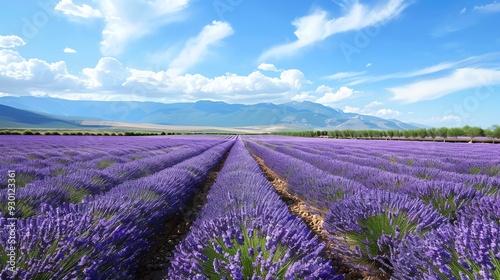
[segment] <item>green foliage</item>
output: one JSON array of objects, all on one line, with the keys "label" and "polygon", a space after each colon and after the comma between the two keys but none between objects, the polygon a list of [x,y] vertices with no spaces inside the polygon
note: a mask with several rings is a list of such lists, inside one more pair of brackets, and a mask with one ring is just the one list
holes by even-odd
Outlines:
[{"label": "green foliage", "polygon": [[369,216],[365,219],[357,220],[362,229],[361,231],[350,231],[346,232],[347,241],[350,246],[357,247],[360,249],[363,254],[361,256],[357,256],[353,261],[363,264],[373,265],[376,267],[383,267],[383,264],[374,261],[369,257],[378,256],[387,256],[391,254],[390,248],[378,246],[378,241],[384,234],[396,237],[400,240],[408,233],[417,231],[417,222],[410,222],[410,220],[406,213],[393,210],[385,213],[381,213],[373,216]]},{"label": "green foliage", "polygon": [[471,127],[467,125],[463,127],[463,130],[468,137],[469,137],[471,141],[476,137],[479,136],[483,136],[484,134],[484,132],[482,128],[478,127]]},{"label": "green foliage", "polygon": [[[226,253],[233,257],[240,255],[240,262],[243,267],[242,275],[244,279],[250,279],[255,272],[265,280],[268,273],[267,271],[261,272],[261,263],[257,262],[258,255],[262,254],[263,259],[275,262],[282,258],[286,253],[288,248],[279,243],[277,247],[273,252],[266,247],[266,236],[261,235],[259,231],[255,230],[249,235],[245,227],[242,225],[242,230],[244,239],[241,245],[236,239],[231,239],[232,246],[226,246],[221,238],[213,238],[212,243],[206,246],[203,251],[208,260],[202,263],[202,273],[210,279],[220,279],[223,274],[227,279],[231,279],[228,272],[221,269],[220,274],[216,272],[213,264],[215,259],[223,262],[230,263],[224,255]],[[282,265],[276,275],[276,279],[284,279],[285,274],[289,267],[296,261],[304,256],[299,255],[294,255],[287,263]],[[254,250],[253,256],[249,252],[250,247]],[[220,253],[215,247],[223,248]],[[252,266],[255,262],[259,265],[256,267]]]},{"label": "green foliage", "polygon": [[107,160],[102,160],[98,162],[98,169],[101,170],[105,169],[106,168],[115,164],[115,161],[108,160],[106,159]]},{"label": "green foliage", "polygon": [[15,178],[17,187],[24,187],[29,183],[30,183],[36,179],[37,178],[33,175],[24,173],[17,173]]}]

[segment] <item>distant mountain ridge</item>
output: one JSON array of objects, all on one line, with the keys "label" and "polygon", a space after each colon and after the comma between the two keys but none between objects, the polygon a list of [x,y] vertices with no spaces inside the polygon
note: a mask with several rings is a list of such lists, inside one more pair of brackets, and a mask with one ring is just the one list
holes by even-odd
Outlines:
[{"label": "distant mountain ridge", "polygon": [[37,113],[25,110],[19,109],[4,105],[0,105],[0,128],[4,127],[12,128],[16,127],[33,128],[75,128],[80,127],[80,122],[78,121],[67,119],[62,119],[48,115],[42,114]]},{"label": "distant mountain ridge", "polygon": [[306,101],[302,102],[291,102],[282,104],[264,103],[250,105],[238,104],[230,104],[218,101],[200,101],[193,103],[175,103],[169,104],[154,102],[120,101],[75,101],[55,98],[26,96],[18,97],[7,96],[0,98],[0,104],[23,110],[60,117],[64,119],[83,120],[97,120],[134,123],[142,123],[166,125],[193,126],[240,127],[282,125],[298,129],[377,129],[384,130],[393,129],[402,130],[419,128],[418,125],[405,123],[397,120],[389,120],[377,117],[352,113],[346,113],[341,110]]}]

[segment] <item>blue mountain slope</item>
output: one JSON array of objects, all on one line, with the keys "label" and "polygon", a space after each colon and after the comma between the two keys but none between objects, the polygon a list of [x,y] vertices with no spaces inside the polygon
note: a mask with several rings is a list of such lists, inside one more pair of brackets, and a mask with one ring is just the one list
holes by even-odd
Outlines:
[{"label": "blue mountain slope", "polygon": [[263,126],[284,125],[309,129],[411,129],[418,128],[418,125],[404,123],[397,120],[387,120],[377,117],[360,115],[352,113],[345,113],[339,109],[332,108],[311,102],[291,102],[282,104],[264,103],[249,105],[223,103],[225,102],[200,101],[193,103],[176,103],[170,104],[151,102],[119,101],[74,101],[45,97],[9,97],[0,97],[0,104],[9,106],[24,110],[34,111],[52,115],[65,116],[82,119],[96,119],[121,122],[161,124],[168,125],[215,126],[222,127]]}]

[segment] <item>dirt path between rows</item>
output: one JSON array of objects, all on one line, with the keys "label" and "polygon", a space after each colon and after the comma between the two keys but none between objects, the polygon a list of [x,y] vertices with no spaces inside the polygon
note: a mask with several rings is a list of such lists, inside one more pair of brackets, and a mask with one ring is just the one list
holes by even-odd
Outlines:
[{"label": "dirt path between rows", "polygon": [[180,241],[184,239],[189,231],[191,225],[206,202],[206,198],[210,189],[215,182],[218,174],[222,168],[231,150],[229,150],[215,168],[209,173],[205,182],[193,199],[185,208],[182,212],[178,212],[174,217],[165,221],[164,224],[166,230],[161,234],[154,236],[151,242],[153,244],[145,259],[141,260],[136,279],[153,280],[167,279],[166,278],[175,247]]},{"label": "dirt path between rows", "polygon": [[353,269],[342,262],[331,250],[335,245],[330,240],[329,233],[323,229],[324,216],[319,214],[313,214],[312,209],[316,213],[320,212],[319,209],[313,209],[305,203],[298,197],[289,192],[288,190],[286,181],[280,178],[280,176],[267,166],[263,160],[255,154],[251,153],[252,157],[256,160],[266,177],[274,187],[283,200],[287,203],[289,210],[292,214],[296,215],[303,219],[310,229],[317,235],[319,239],[327,244],[327,248],[325,251],[326,256],[331,259],[333,265],[340,274],[344,274],[346,280],[362,279],[365,280],[383,280],[388,279],[379,273],[374,273],[377,275],[369,274]]}]

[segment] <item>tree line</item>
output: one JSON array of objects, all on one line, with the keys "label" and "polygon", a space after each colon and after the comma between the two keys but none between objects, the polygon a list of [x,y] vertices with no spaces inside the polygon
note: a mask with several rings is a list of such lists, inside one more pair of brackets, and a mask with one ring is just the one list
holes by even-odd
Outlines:
[{"label": "tree line", "polygon": [[422,128],[410,130],[324,130],[306,131],[284,132],[275,132],[272,134],[293,136],[314,137],[320,137],[360,139],[374,139],[423,140],[430,140],[435,141],[439,139],[446,142],[447,141],[459,140],[458,137],[468,137],[471,142],[477,137],[486,137],[491,138],[494,143],[496,139],[500,139],[500,125],[493,125],[492,127],[484,129],[480,127],[467,125],[463,127],[455,127],[449,128],[445,127],[437,128]]}]

